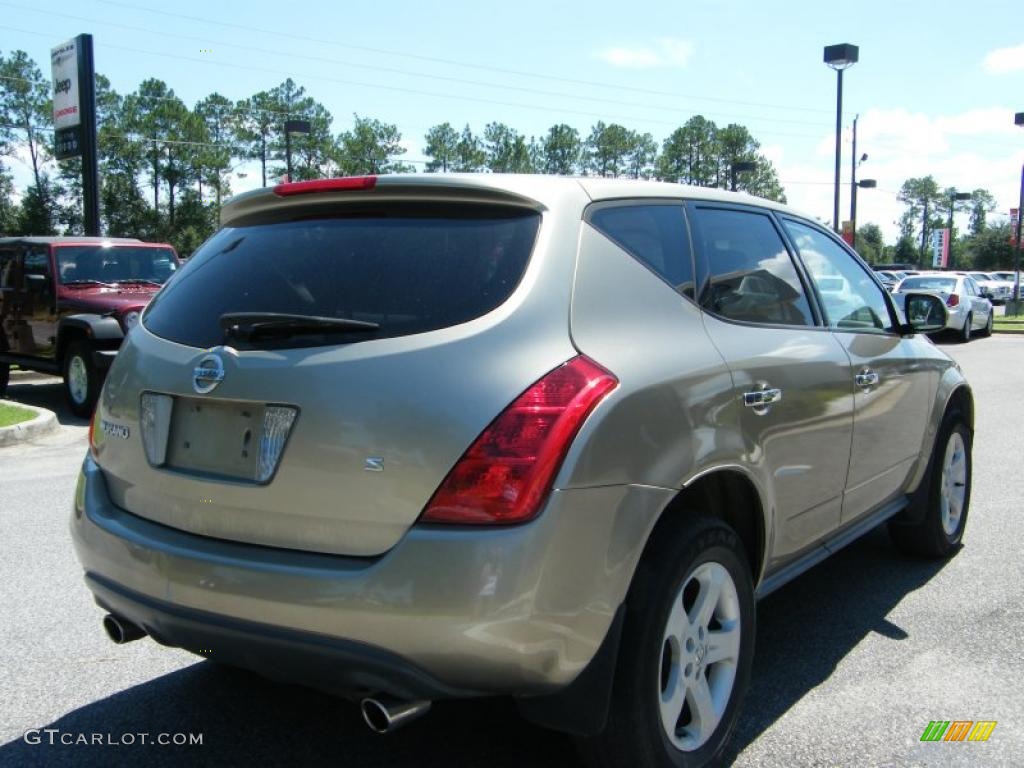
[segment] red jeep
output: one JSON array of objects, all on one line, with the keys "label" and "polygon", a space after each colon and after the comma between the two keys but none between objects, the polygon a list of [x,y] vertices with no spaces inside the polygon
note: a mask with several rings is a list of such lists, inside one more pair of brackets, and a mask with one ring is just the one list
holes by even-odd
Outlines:
[{"label": "red jeep", "polygon": [[0,238],[0,398],[5,394],[11,363],[24,368],[63,376],[70,408],[76,415],[86,417],[91,414],[105,374],[125,335],[138,321],[139,313],[179,266],[179,259],[172,246],[121,238],[25,237],[21,238]]}]

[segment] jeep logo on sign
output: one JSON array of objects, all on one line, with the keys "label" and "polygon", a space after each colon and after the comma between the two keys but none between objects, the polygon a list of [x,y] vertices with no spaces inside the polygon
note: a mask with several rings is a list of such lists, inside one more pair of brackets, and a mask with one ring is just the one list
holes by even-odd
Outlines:
[{"label": "jeep logo on sign", "polygon": [[217,354],[208,354],[199,360],[192,372],[192,383],[194,391],[200,394],[209,393],[223,381],[225,374],[223,362]]}]

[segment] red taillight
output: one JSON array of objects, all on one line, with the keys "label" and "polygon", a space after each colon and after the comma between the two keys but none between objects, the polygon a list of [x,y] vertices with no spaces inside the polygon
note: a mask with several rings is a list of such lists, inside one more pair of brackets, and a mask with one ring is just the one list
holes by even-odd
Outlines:
[{"label": "red taillight", "polygon": [[274,194],[281,196],[288,196],[340,190],[365,190],[374,188],[377,181],[377,176],[356,176],[350,177],[311,180],[298,182],[287,182],[276,185],[273,189]]},{"label": "red taillight", "polygon": [[552,371],[536,382],[503,411],[480,435],[449,473],[428,504],[420,522],[468,524],[511,524],[525,522],[537,514],[572,441],[589,413],[618,383],[616,377],[586,357],[580,355]]},{"label": "red taillight", "polygon": [[958,306],[959,302],[959,298],[958,294],[950,294],[947,298],[946,303],[948,307],[954,307]]}]

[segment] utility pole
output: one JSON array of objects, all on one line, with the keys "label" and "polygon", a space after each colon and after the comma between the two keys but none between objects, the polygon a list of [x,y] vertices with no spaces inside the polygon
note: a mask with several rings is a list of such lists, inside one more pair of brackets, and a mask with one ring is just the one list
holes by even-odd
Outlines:
[{"label": "utility pole", "polygon": [[921,256],[922,260],[920,263],[921,267],[927,264],[927,233],[928,211],[928,200],[926,196],[924,200],[922,224],[921,247]]},{"label": "utility pole", "polygon": [[859,115],[855,115],[853,122],[852,140],[851,173],[851,212],[850,216],[851,222],[851,246],[856,247],[856,217],[857,195],[857,185],[856,174],[858,162],[857,153],[857,126]]}]

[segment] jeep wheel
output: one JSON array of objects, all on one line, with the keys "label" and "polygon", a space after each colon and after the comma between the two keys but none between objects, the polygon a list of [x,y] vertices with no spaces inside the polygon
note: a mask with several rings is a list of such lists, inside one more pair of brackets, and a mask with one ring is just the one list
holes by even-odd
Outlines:
[{"label": "jeep wheel", "polygon": [[655,544],[642,560],[627,599],[627,611],[607,726],[601,735],[580,743],[591,764],[601,766],[684,767],[704,766],[719,759],[736,722],[740,704],[749,682],[753,654],[755,615],[752,580],[745,553],[735,533],[720,520],[697,518]]},{"label": "jeep wheel", "polygon": [[92,349],[86,342],[77,341],[70,344],[64,359],[63,372],[65,391],[71,410],[77,417],[90,418],[99,393],[101,378],[92,359]]},{"label": "jeep wheel", "polygon": [[894,520],[889,526],[891,537],[900,550],[909,554],[934,558],[948,557],[958,548],[963,536],[969,509],[971,482],[971,434],[959,413],[953,412],[945,417],[934,448],[928,476],[927,498],[924,517],[919,523],[909,524]]}]

